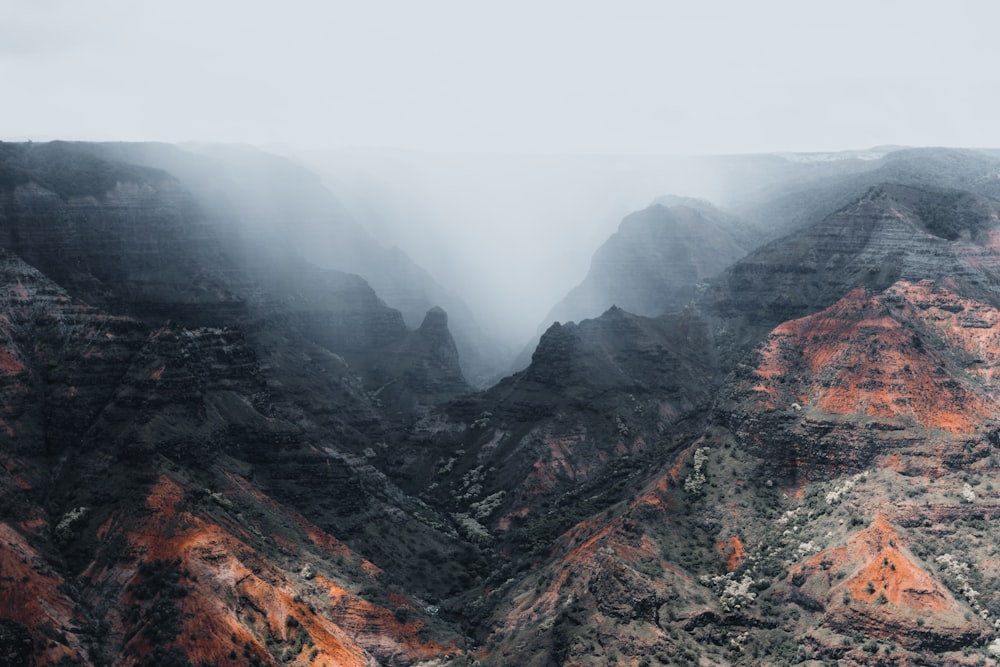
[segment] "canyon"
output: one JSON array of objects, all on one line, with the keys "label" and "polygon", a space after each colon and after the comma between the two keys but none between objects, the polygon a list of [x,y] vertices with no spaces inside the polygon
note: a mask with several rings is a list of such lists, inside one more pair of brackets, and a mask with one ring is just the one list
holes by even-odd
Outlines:
[{"label": "canyon", "polygon": [[633,665],[985,665],[1000,656],[1000,541],[992,527],[1000,508],[1000,159],[980,150],[898,149],[870,160],[813,163],[770,156],[727,206],[668,196],[629,216],[595,253],[589,275],[557,305],[514,367],[467,307],[400,251],[381,247],[302,166],[247,148],[55,143],[0,145],[0,663],[7,665]]}]

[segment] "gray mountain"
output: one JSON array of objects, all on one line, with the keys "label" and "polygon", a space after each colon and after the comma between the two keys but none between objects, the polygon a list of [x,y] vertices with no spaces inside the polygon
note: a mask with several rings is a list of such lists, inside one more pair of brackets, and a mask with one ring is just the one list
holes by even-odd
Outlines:
[{"label": "gray mountain", "polygon": [[224,224],[234,225],[234,210],[237,214],[235,223],[248,248],[268,245],[287,248],[316,266],[360,275],[390,307],[400,311],[408,327],[419,328],[429,310],[437,306],[447,311],[464,375],[477,385],[496,374],[498,367],[488,335],[480,328],[465,302],[443,287],[399,248],[382,246],[340,203],[314,172],[288,159],[247,146],[204,144],[173,145],[149,143],[145,144],[105,144],[98,147],[106,156],[133,164],[142,164],[169,171],[193,194],[201,208]]}]

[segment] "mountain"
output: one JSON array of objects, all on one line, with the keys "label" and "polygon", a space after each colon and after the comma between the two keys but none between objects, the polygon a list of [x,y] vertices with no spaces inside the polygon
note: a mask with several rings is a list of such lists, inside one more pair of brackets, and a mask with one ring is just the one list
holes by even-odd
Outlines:
[{"label": "mountain", "polygon": [[996,291],[997,259],[993,243],[998,209],[996,202],[965,191],[923,186],[884,184],[871,187],[865,194],[818,223],[763,246],[729,268],[707,291],[708,310],[722,317],[738,358],[748,341],[754,341],[781,322],[824,309],[858,286],[881,291],[900,279],[914,281],[951,278],[962,293],[994,302]]},{"label": "mountain", "polygon": [[547,316],[546,322],[578,321],[595,317],[614,304],[632,313],[653,317],[678,309],[694,298],[696,286],[719,273],[744,255],[752,246],[753,231],[742,227],[740,223],[705,202],[688,201],[672,204],[667,200],[625,217],[617,231],[594,254],[589,272],[583,282],[569,293]]},{"label": "mountain", "polygon": [[[679,310],[694,300],[708,279],[718,274],[757,245],[758,234],[753,228],[722,212],[706,201],[667,195],[645,209],[626,216],[615,233],[595,252],[585,279],[552,308],[544,320],[544,329],[554,322],[575,322],[596,317],[611,307],[618,307],[632,313],[653,317]],[[531,340],[514,362],[514,371],[526,368],[539,341],[537,337]]]},{"label": "mountain", "polygon": [[[676,430],[695,428],[697,414],[712,404],[711,380],[717,368],[707,323],[690,313],[648,319],[613,307],[598,318],[568,325],[555,324],[543,335],[529,367],[476,395],[463,397],[446,404],[434,421],[422,424],[393,446],[385,471],[404,488],[456,513],[474,516],[498,540],[511,542],[517,550],[534,550],[568,527],[567,517],[582,514],[595,505],[580,498],[585,489],[600,496],[608,491],[593,487],[608,469],[622,474],[613,492],[622,492],[630,472],[620,463],[650,457],[663,448],[661,441],[674,442]],[[565,516],[553,516],[550,504],[569,495],[579,503]],[[545,525],[532,526],[536,518]]]},{"label": "mountain", "polygon": [[[212,204],[166,168],[128,161],[129,146],[0,144],[0,654],[7,664],[525,665],[996,664],[1000,584],[995,561],[1000,542],[991,525],[1000,514],[1000,396],[994,387],[1000,361],[1000,217],[978,152],[917,152],[898,178],[870,183],[852,199],[744,254],[661,314],[634,313],[619,304],[585,319],[548,326],[525,369],[478,391],[465,382],[446,310],[429,307],[413,326],[360,276],[317,266],[222,195]],[[700,204],[669,199],[622,225],[625,236],[670,220],[696,235],[718,213]],[[811,182],[837,200],[851,163]],[[871,159],[866,179],[892,161],[892,153]]]},{"label": "mountain", "polygon": [[[365,474],[348,461],[316,453],[300,416],[297,424],[281,416],[281,408],[264,402],[269,396],[259,360],[239,329],[158,327],[84,306],[16,257],[4,256],[4,470],[1,488],[4,523],[2,614],[34,638],[38,662],[149,664],[190,664],[189,660],[247,662],[308,653],[342,664],[375,664],[372,654],[439,652],[433,641],[411,637],[412,647],[385,642],[380,627],[394,623],[396,605],[383,599],[371,601],[343,589],[379,577],[379,570],[287,505],[276,502],[293,474],[298,493],[309,485],[340,488],[341,511],[380,513],[377,488],[364,492]],[[318,586],[314,597],[299,582],[315,577],[343,600],[341,617],[315,611],[327,594]],[[351,615],[362,609],[371,620],[361,625]],[[435,623],[415,610],[413,624]],[[452,650],[460,639],[445,631]]]},{"label": "mountain", "polygon": [[[996,203],[980,194],[924,184],[886,184],[874,187],[821,221],[756,250],[720,275],[687,310],[686,323],[699,322],[701,361],[686,376],[681,395],[717,397],[710,409],[695,407],[681,420],[653,425],[635,419],[624,426],[650,445],[609,460],[596,454],[582,421],[591,409],[608,420],[614,405],[583,389],[603,373],[582,361],[597,353],[612,367],[621,368],[607,346],[552,345],[567,338],[561,325],[546,333],[528,369],[499,385],[509,392],[469,411],[466,423],[491,426],[514,386],[540,374],[556,384],[546,395],[580,391],[587,397],[576,410],[539,410],[535,421],[569,426],[544,449],[514,448],[508,464],[495,457],[510,437],[489,432],[484,494],[506,487],[487,526],[499,543],[534,552],[542,563],[504,585],[482,612],[487,626],[485,664],[575,665],[626,660],[681,664],[796,664],[807,659],[869,665],[873,660],[962,665],[969,654],[989,660],[999,581],[990,574],[990,555],[997,546],[984,523],[996,515],[994,482],[997,404],[990,377],[996,340]],[[654,363],[632,367],[638,386],[665,375]],[[615,310],[578,326],[596,328],[628,314]],[[692,350],[688,338],[668,338],[670,353]],[[496,487],[495,477],[518,468],[522,475]],[[549,472],[551,497],[539,492],[541,472]],[[614,443],[615,436],[596,432],[598,442]],[[588,367],[584,380],[571,369]]]},{"label": "mountain", "polygon": [[[998,584],[987,563],[997,545],[983,523],[994,516],[996,394],[992,387],[992,355],[997,343],[993,241],[998,225],[992,202],[971,194],[929,187],[879,187],[810,229],[775,242],[734,265],[699,302],[705,319],[716,322],[717,364],[697,389],[718,395],[709,424],[662,432],[652,459],[618,459],[547,505],[543,516],[529,512],[517,529],[538,536],[551,550],[543,564],[512,583],[486,613],[491,627],[484,664],[585,664],[626,660],[681,664],[796,664],[807,659],[852,664],[963,663],[989,659]],[[732,340],[719,335],[746,321],[763,324],[765,317],[776,323],[773,331],[741,345],[740,363],[726,375]],[[786,309],[776,307],[794,282],[805,295]],[[574,526],[555,536],[542,530],[556,518]],[[848,268],[889,263],[892,273],[854,271]],[[578,449],[564,439],[559,460],[573,461]],[[618,480],[627,480],[626,492],[610,492]]]},{"label": "mountain", "polygon": [[[442,596],[458,572],[417,558],[414,537],[448,555],[464,548],[434,511],[404,494],[369,465],[367,457],[392,423],[466,389],[443,310],[431,310],[415,332],[357,276],[311,267],[282,247],[256,246],[253,238],[233,238],[201,212],[194,198],[166,172],[103,159],[79,145],[3,145],[3,366],[4,370],[3,567],[6,628],[15,640],[31,635],[36,661],[105,664],[271,663],[279,659],[364,665],[456,654],[465,642],[412,596]],[[355,552],[351,541],[410,571],[419,588],[389,595],[394,577]],[[386,525],[419,514],[402,533]]]},{"label": "mountain", "polygon": [[448,312],[464,374],[477,386],[496,375],[505,362],[504,355],[477,322],[467,306],[397,247],[384,247],[345,209],[315,173],[289,159],[248,147],[204,144],[178,146],[163,144],[89,144],[87,149],[115,160],[154,167],[169,172],[192,194],[203,213],[234,234],[253,237],[257,246],[266,244],[284,248],[316,266],[360,275],[390,307],[400,311],[407,326],[418,328],[428,310],[439,307]]},{"label": "mountain", "polygon": [[[901,280],[878,294],[856,289],[829,308],[817,314],[782,324],[769,335],[762,347],[735,372],[743,380],[740,393],[728,398],[737,404],[727,409],[733,418],[732,429],[747,443],[765,443],[772,455],[785,448],[777,474],[827,476],[833,471],[862,471],[884,455],[907,461],[913,474],[934,475],[949,467],[965,468],[998,440],[996,392],[992,388],[994,353],[991,335],[1000,318],[997,308],[959,295],[927,279],[916,284]],[[747,394],[741,390],[754,382]]]},{"label": "mountain", "polygon": [[888,147],[873,150],[863,159],[851,158],[850,154],[835,160],[814,160],[808,155],[799,157],[786,156],[784,160],[797,166],[781,170],[782,177],[764,180],[757,186],[738,193],[727,202],[727,209],[760,228],[772,240],[821,221],[831,212],[849,204],[877,185],[886,184],[957,189],[995,199],[1000,195],[1000,161],[987,151],[943,148],[911,148]]}]

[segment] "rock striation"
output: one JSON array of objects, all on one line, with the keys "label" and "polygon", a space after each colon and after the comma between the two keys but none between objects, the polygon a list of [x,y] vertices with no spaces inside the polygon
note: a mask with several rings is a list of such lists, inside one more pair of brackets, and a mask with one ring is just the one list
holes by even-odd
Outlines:
[{"label": "rock striation", "polygon": [[777,240],[757,250],[731,267],[709,289],[702,307],[724,320],[726,333],[731,339],[733,361],[780,323],[814,313],[835,303],[857,287],[879,292],[897,281],[948,280],[960,293],[996,305],[996,278],[999,269],[995,241],[998,207],[994,202],[966,192],[927,187],[886,184],[873,187],[857,200],[818,223]]},{"label": "rock striation", "polygon": [[[167,169],[129,163],[129,150],[56,143],[34,146],[0,144],[0,660],[18,664],[583,665],[606,664],[989,664],[1000,608],[999,542],[989,523],[1000,514],[997,367],[1000,357],[997,208],[989,196],[990,157],[964,162],[938,184],[919,179],[869,188],[828,216],[741,259],[684,307],[654,318],[613,306],[592,319],[550,326],[526,368],[484,391],[469,394],[448,313],[430,306],[404,316],[361,276],[309,265],[295,247],[257,227],[275,208],[244,225],[228,195],[193,191]],[[622,230],[654,241],[665,215],[696,221],[709,212],[690,201],[642,212]],[[965,154],[936,152],[922,174]],[[205,183],[221,183],[218,162],[204,162]],[[896,164],[901,175],[922,158],[910,156]]]},{"label": "rock striation", "polygon": [[[244,254],[246,238],[234,240],[204,215],[193,198],[167,173],[101,159],[77,145],[3,146],[3,187],[0,196],[0,386],[4,398],[0,428],[0,531],[5,536],[0,551],[0,614],[10,650],[18,654],[26,632],[34,662],[88,664],[279,664],[404,664],[456,655],[464,641],[405,593],[387,598],[390,578],[432,565],[414,558],[418,544],[435,543],[444,554],[461,548],[439,514],[398,490],[365,457],[392,420],[405,420],[419,407],[466,390],[443,310],[430,313],[423,328],[414,332],[357,276],[310,267],[279,247]],[[412,576],[423,595],[440,595],[455,569],[436,567],[436,574]],[[352,540],[387,563],[388,574],[330,533]],[[396,384],[391,413],[378,401],[376,383]],[[407,536],[385,527],[422,513]]]},{"label": "rock striation", "polygon": [[880,457],[901,456],[903,468],[914,474],[939,474],[945,469],[958,469],[987,454],[996,438],[998,406],[993,384],[1000,345],[1000,313],[994,307],[966,298],[929,281],[914,284],[902,280],[878,295],[858,289],[821,313],[780,325],[734,374],[731,392],[723,406],[735,434],[792,480],[802,476],[817,478],[865,469]]}]

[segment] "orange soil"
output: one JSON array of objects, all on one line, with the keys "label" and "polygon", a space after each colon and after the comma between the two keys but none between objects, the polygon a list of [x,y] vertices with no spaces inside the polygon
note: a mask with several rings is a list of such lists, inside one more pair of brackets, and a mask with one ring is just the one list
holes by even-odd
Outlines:
[{"label": "orange soil", "polygon": [[529,493],[543,493],[554,488],[560,476],[575,480],[580,475],[585,475],[588,471],[588,467],[575,467],[571,461],[573,449],[579,444],[587,441],[587,433],[584,428],[580,432],[557,436],[547,432],[542,441],[546,447],[547,458],[534,461],[533,468],[526,481],[526,488]]},{"label": "orange soil", "polygon": [[832,582],[832,573],[851,563],[856,564],[853,573],[831,591],[831,596],[840,595],[838,591],[845,590],[853,601],[876,605],[887,614],[912,613],[923,616],[929,613],[940,613],[956,607],[957,603],[950,593],[934,579],[932,575],[914,562],[908,554],[901,549],[900,538],[882,513],[878,513],[871,525],[851,538],[846,546],[824,552],[813,557],[797,570],[809,574],[817,574],[823,570],[820,564],[827,561],[827,583]]},{"label": "orange soil", "polygon": [[[366,649],[375,648],[418,661],[457,653],[457,646],[443,646],[417,637],[422,623],[416,620],[403,623],[396,621],[392,611],[373,604],[318,576],[315,580],[338,590],[330,598],[339,611],[312,609],[298,598],[313,582],[304,585],[224,527],[182,509],[184,488],[164,474],[148,495],[146,506],[154,511],[138,525],[121,517],[110,519],[97,532],[103,541],[124,534],[132,552],[147,562],[158,560],[170,562],[180,558],[180,567],[190,572],[181,582],[189,593],[177,602],[182,607],[184,630],[177,638],[191,661],[231,664],[228,654],[233,649],[241,661],[244,644],[269,663],[267,637],[277,638],[283,648],[303,631],[308,633],[313,645],[305,644],[297,656],[284,656],[297,665],[336,665],[367,667],[374,663]],[[101,570],[91,570],[86,573],[93,581],[122,586],[142,576],[132,565],[117,564]],[[126,647],[127,664],[141,664],[151,649],[137,633]],[[121,611],[136,603],[126,591],[118,607]],[[316,541],[337,546],[332,537]],[[316,538],[326,535],[313,528]]]},{"label": "orange soil", "polygon": [[[761,360],[754,372],[759,381],[753,389],[762,396],[755,399],[762,410],[772,409],[779,399],[788,404],[799,401],[828,413],[904,420],[956,434],[972,432],[999,408],[980,385],[1000,376],[1000,313],[988,306],[960,298],[939,287],[899,282],[880,296],[871,296],[857,289],[822,313],[782,324],[772,332],[761,351]],[[944,338],[953,349],[981,361],[973,371],[979,382],[962,381],[927,347],[920,349],[915,343],[914,329],[902,323],[915,321]],[[961,323],[976,320],[978,328],[963,327]]]},{"label": "orange soil", "polygon": [[[558,547],[552,552],[552,558],[558,558],[559,568],[552,580],[541,593],[526,592],[514,599],[515,609],[508,617],[507,625],[511,627],[523,626],[553,612],[565,598],[569,587],[585,585],[588,575],[572,576],[581,573],[595,573],[601,570],[610,558],[630,567],[634,563],[655,561],[666,570],[685,578],[689,577],[675,566],[660,557],[660,550],[646,534],[636,536],[625,527],[628,515],[608,521],[595,517],[582,521],[564,534],[559,541],[564,546],[572,545],[562,557],[558,557]],[[664,477],[652,491],[643,494],[630,505],[633,509],[641,505],[665,512],[671,507]]]},{"label": "orange soil", "polygon": [[[350,593],[335,583],[321,576],[316,576],[316,582],[325,589],[330,601],[326,615],[341,628],[352,634],[364,634],[374,638],[385,647],[397,652],[405,648],[406,654],[422,661],[456,654],[458,649],[454,646],[443,646],[433,641],[420,639],[419,633],[424,624],[420,619],[412,617],[408,620],[399,621],[392,610],[373,604]],[[389,602],[397,607],[404,605],[412,609],[412,606],[400,598],[395,603],[391,598]]]},{"label": "orange soil", "polygon": [[907,558],[895,548],[888,547],[875,555],[870,562],[844,583],[844,587],[854,600],[870,602],[881,596],[891,605],[939,612],[945,610],[954,603],[940,585],[925,571]]},{"label": "orange soil", "polygon": [[693,444],[679,453],[676,462],[672,467],[668,473],[675,483],[680,481],[680,474],[686,461],[688,456],[696,449],[704,445],[705,438],[701,437]]},{"label": "orange soil", "polygon": [[175,513],[175,507],[184,500],[184,490],[180,485],[170,478],[161,474],[156,484],[152,489],[146,499],[146,504],[149,509],[155,510],[163,513],[168,516],[173,516]]},{"label": "orange soil", "polygon": [[[35,564],[43,562],[42,556],[10,525],[0,522],[0,571],[3,575],[0,579],[0,617],[11,619],[25,626],[34,633],[46,628],[51,628],[53,633],[59,633],[69,628],[84,624],[82,618],[77,615],[74,604],[59,588],[65,583],[59,575]],[[48,642],[40,658],[40,664],[54,664],[65,658],[79,659],[84,653],[78,637],[71,632],[67,632],[59,642]]]},{"label": "orange soil", "polygon": [[726,567],[730,572],[738,568],[746,556],[745,546],[738,535],[733,535],[728,542],[720,541],[717,546],[721,554],[726,560]]}]

